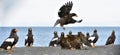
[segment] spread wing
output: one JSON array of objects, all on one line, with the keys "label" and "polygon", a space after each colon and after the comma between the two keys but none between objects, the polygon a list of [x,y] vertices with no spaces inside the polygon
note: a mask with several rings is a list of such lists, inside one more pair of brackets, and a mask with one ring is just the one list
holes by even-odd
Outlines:
[{"label": "spread wing", "polygon": [[73,4],[73,3],[69,1],[70,2],[65,3],[59,10],[58,14],[60,18],[64,17],[64,16],[69,14],[72,8]]}]

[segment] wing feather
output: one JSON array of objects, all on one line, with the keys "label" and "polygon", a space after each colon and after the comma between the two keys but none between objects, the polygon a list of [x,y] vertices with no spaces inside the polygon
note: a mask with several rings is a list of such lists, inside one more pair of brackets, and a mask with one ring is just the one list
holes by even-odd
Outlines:
[{"label": "wing feather", "polygon": [[61,18],[69,14],[71,10],[73,5],[72,1],[70,1],[66,3],[60,8],[58,14],[60,18],[61,16]]}]

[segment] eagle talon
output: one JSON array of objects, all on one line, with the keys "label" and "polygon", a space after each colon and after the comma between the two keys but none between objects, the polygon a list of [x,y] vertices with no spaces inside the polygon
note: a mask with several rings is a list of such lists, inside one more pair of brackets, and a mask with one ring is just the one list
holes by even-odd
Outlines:
[{"label": "eagle talon", "polygon": [[6,50],[9,52],[7,53],[13,53],[13,50],[11,49]]},{"label": "eagle talon", "polygon": [[92,48],[95,48],[95,46],[92,46]]},{"label": "eagle talon", "polygon": [[71,50],[75,50],[77,49],[72,47]]},{"label": "eagle talon", "polygon": [[30,47],[28,46],[26,45],[26,47]]}]

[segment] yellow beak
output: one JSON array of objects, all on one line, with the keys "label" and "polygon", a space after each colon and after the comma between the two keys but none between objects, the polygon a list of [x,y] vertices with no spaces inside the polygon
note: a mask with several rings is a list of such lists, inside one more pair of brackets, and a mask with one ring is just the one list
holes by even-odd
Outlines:
[{"label": "yellow beak", "polygon": [[17,32],[18,32],[18,30],[14,30]]}]

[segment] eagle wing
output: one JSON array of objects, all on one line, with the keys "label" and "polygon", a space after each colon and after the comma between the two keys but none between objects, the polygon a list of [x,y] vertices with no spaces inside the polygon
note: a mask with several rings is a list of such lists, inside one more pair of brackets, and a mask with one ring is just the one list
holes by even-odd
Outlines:
[{"label": "eagle wing", "polygon": [[106,45],[113,43],[111,42],[111,38],[110,36],[107,40]]},{"label": "eagle wing", "polygon": [[65,3],[59,10],[58,15],[60,18],[65,17],[67,14],[68,16],[72,8],[73,4],[70,0],[69,2]]}]

